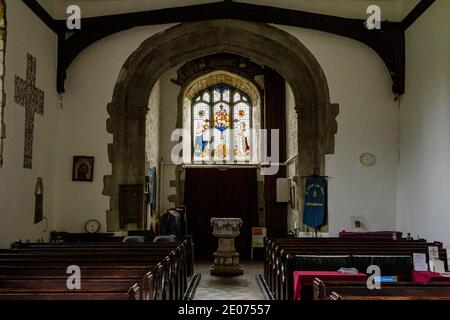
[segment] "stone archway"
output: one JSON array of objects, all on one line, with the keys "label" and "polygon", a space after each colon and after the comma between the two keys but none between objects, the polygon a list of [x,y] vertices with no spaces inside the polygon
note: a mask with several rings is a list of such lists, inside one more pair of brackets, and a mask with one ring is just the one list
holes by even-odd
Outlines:
[{"label": "stone archway", "polygon": [[[325,155],[334,153],[334,138],[337,131],[336,117],[339,109],[338,104],[330,104],[328,85],[324,74],[319,64],[310,51],[294,37],[275,27],[265,24],[226,19],[186,23],[178,25],[145,40],[141,45],[128,59],[122,68],[116,83],[112,100],[107,106],[110,117],[107,121],[107,131],[113,135],[113,143],[108,145],[109,160],[112,164],[112,175],[104,177],[104,194],[110,197],[110,209],[107,215],[108,230],[114,231],[119,229],[119,184],[143,184],[145,180],[145,117],[148,107],[148,99],[155,83],[163,73],[170,68],[190,60],[217,53],[226,52],[250,58],[259,64],[266,65],[280,73],[290,85],[294,94],[298,119],[298,176],[310,175],[315,171],[323,174],[325,166]],[[298,199],[302,201],[302,191]]]}]

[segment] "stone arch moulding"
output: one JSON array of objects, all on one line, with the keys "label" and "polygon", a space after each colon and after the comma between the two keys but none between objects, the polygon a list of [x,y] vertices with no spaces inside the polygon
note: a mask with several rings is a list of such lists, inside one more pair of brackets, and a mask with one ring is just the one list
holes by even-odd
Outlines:
[{"label": "stone arch moulding", "polygon": [[257,108],[257,114],[259,117],[259,124],[261,121],[261,114],[262,92],[257,83],[253,79],[245,78],[244,76],[228,71],[220,70],[210,71],[206,73],[199,72],[182,84],[178,98],[177,120],[176,125],[177,128],[183,128],[184,110],[185,107],[191,108],[191,100],[200,92],[212,86],[219,84],[224,84],[238,89],[247,94],[251,101],[253,108]]},{"label": "stone arch moulding", "polygon": [[[322,69],[310,51],[294,37],[284,31],[267,24],[224,19],[179,24],[153,36],[143,42],[139,48],[130,56],[123,66],[116,83],[111,102],[107,105],[110,117],[107,121],[107,131],[113,135],[113,143],[108,145],[109,160],[112,165],[112,174],[104,177],[104,195],[110,196],[110,209],[107,213],[108,230],[115,231],[119,229],[119,185],[124,184],[143,184],[145,180],[145,117],[148,107],[148,99],[155,83],[166,70],[190,60],[218,53],[225,52],[247,57],[260,64],[266,65],[281,74],[291,86],[294,95],[298,117],[298,176],[310,175],[315,171],[324,174],[325,164],[325,155],[334,153],[334,144],[337,127],[336,117],[339,109],[338,104],[330,104],[328,84]],[[303,192],[299,192],[299,199],[301,202]]]},{"label": "stone arch moulding", "polygon": [[252,101],[254,106],[259,100],[260,90],[254,80],[245,78],[244,76],[231,72],[219,69],[195,77],[193,80],[189,79],[186,83],[182,85],[180,95],[184,96],[188,99],[193,99],[196,94],[207,88],[217,84],[225,84],[239,89],[247,94]]}]

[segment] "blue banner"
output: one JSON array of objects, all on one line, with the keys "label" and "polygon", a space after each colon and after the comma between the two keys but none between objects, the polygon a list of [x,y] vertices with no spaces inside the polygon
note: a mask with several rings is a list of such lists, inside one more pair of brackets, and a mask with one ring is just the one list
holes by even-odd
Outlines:
[{"label": "blue banner", "polygon": [[304,218],[303,223],[308,226],[313,228],[317,228],[324,224],[326,220],[327,210],[327,179],[324,177],[315,176],[307,177],[306,184],[305,200],[304,211]]}]

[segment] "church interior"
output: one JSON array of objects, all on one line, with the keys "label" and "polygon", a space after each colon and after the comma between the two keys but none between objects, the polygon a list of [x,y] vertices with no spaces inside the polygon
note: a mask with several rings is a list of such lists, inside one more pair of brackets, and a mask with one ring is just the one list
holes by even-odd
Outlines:
[{"label": "church interior", "polygon": [[450,0],[174,0],[170,1],[106,0],[0,0],[0,300],[450,300],[450,108]]}]

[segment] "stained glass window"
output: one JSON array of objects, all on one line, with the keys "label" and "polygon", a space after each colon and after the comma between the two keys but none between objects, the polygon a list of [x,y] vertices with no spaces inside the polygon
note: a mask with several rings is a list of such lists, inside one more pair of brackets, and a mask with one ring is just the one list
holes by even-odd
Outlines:
[{"label": "stained glass window", "polygon": [[0,168],[3,163],[3,141],[5,137],[4,120],[4,108],[5,102],[4,87],[5,59],[6,37],[6,8],[4,0],[0,0]]},{"label": "stained glass window", "polygon": [[252,123],[252,111],[249,99],[244,93],[234,88],[227,86],[215,86],[200,93],[193,99],[194,103],[192,109],[193,114],[192,118],[193,142],[193,158],[194,162],[211,160],[215,162],[231,161],[242,162],[247,162],[251,161],[251,151],[252,143],[250,134]]}]

